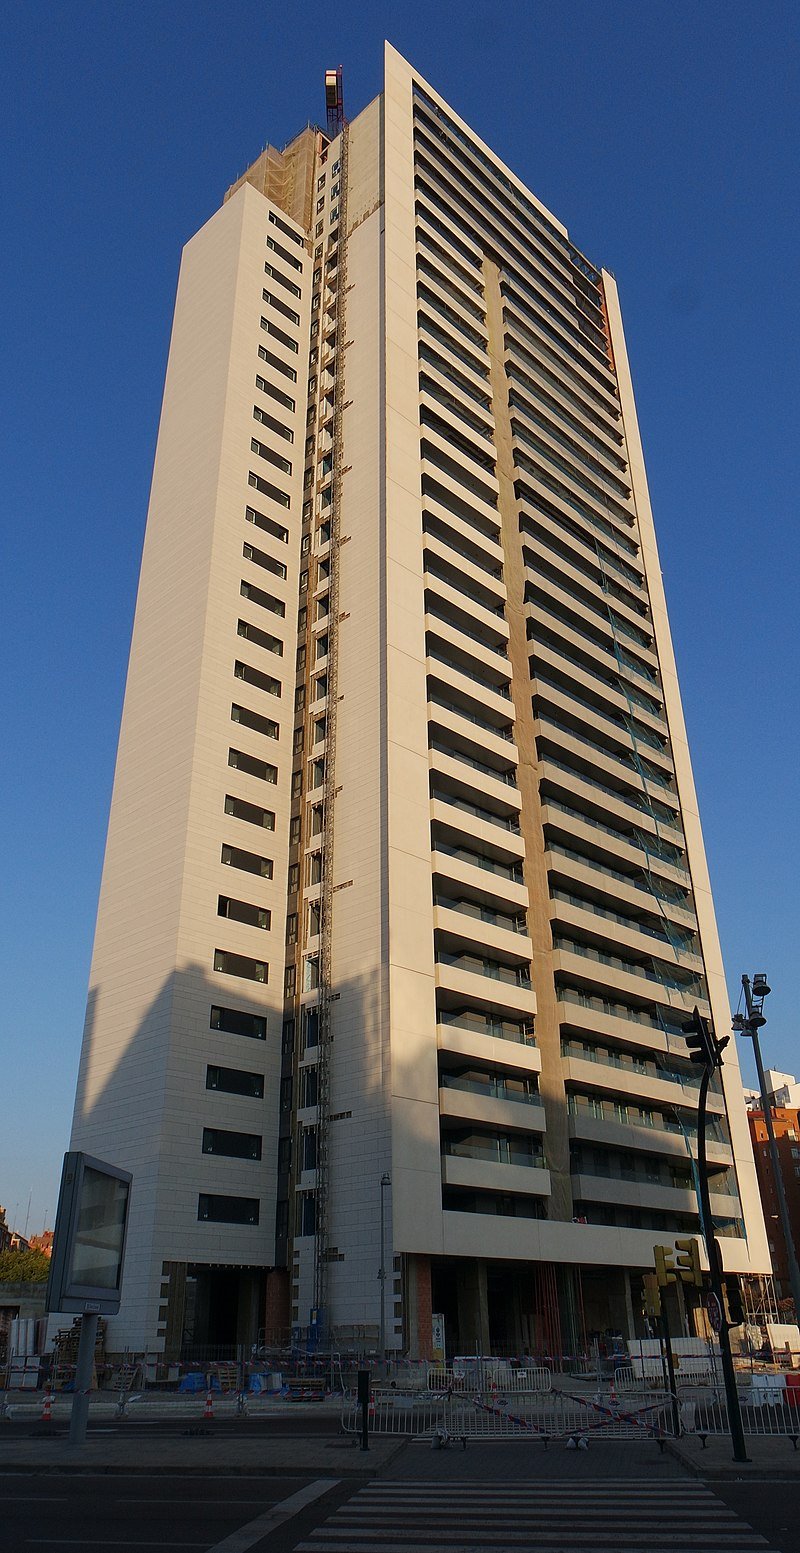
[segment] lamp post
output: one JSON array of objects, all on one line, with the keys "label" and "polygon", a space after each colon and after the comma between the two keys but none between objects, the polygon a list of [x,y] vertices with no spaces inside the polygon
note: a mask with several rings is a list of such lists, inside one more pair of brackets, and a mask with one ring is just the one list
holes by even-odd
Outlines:
[{"label": "lamp post", "polygon": [[734,1018],[733,1029],[748,1036],[752,1041],[759,1083],[761,1102],[768,1138],[773,1176],[781,1225],[786,1248],[789,1281],[795,1306],[795,1320],[800,1323],[800,1274],[786,1199],[784,1183],[773,1123],[771,1099],[767,1091],[758,1033],[766,1022],[763,1010],[763,1003],[770,990],[765,973],[755,973],[751,982],[747,975],[741,976],[747,1013]]},{"label": "lamp post", "polygon": [[385,1259],[385,1191],[391,1184],[391,1177],[385,1170],[380,1179],[380,1267],[378,1276],[380,1287],[379,1355],[381,1364],[385,1363],[386,1353],[385,1291],[386,1272]]}]

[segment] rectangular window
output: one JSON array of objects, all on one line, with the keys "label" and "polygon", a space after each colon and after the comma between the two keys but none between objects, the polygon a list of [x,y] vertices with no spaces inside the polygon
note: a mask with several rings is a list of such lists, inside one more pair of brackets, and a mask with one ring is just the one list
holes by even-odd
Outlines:
[{"label": "rectangular window", "polygon": [[278,297],[264,288],[262,291],[262,300],[298,327],[300,323],[300,317],[299,313],[285,303]]},{"label": "rectangular window", "polygon": [[288,872],[288,893],[296,893],[299,887],[299,864],[294,863],[290,865]]},{"label": "rectangular window", "polygon": [[290,844],[295,845],[299,844],[301,833],[301,821],[299,816],[294,816],[290,821]]},{"label": "rectangular window", "polygon": [[256,388],[293,413],[296,409],[296,400],[257,373],[255,380]]},{"label": "rectangular window", "polygon": [[212,1005],[210,1019],[210,1029],[261,1040],[266,1040],[266,1017],[239,1010]]},{"label": "rectangular window", "polygon": [[265,984],[268,982],[268,963],[249,957],[216,948],[214,952],[213,967],[215,972],[250,980]]},{"label": "rectangular window", "polygon": [[285,347],[297,355],[298,352],[298,345],[297,341],[293,339],[283,330],[266,318],[261,317],[261,328]]},{"label": "rectangular window", "polygon": [[299,1108],[312,1108],[318,1104],[318,1070],[315,1066],[300,1069],[299,1078],[300,1092],[298,1102]]},{"label": "rectangular window", "polygon": [[279,1139],[277,1164],[278,1172],[282,1174],[288,1173],[291,1167],[292,1140],[290,1136],[285,1136]]},{"label": "rectangular window", "polygon": [[293,798],[300,797],[302,793],[302,771],[299,770],[292,773],[291,784],[291,795]]},{"label": "rectangular window", "polygon": [[294,431],[258,406],[254,404],[253,411],[254,419],[290,443],[294,441]]},{"label": "rectangular window", "polygon": [[245,901],[221,895],[218,898],[218,915],[225,918],[242,922],[262,930],[269,930],[271,923],[271,912],[266,909]]},{"label": "rectangular window", "polygon": [[248,472],[248,482],[251,487],[259,491],[259,493],[268,497],[283,507],[288,509],[291,504],[289,495],[252,471]]},{"label": "rectangular window", "polygon": [[237,632],[238,636],[280,657],[283,653],[283,642],[277,638],[246,621],[240,619],[237,624]]},{"label": "rectangular window", "polygon": [[289,1224],[289,1206],[288,1199],[280,1199],[276,1205],[276,1210],[275,1231],[277,1239],[284,1239],[288,1236]]},{"label": "rectangular window", "polygon": [[288,543],[289,535],[288,529],[274,519],[247,505],[245,512],[245,520],[283,543]]},{"label": "rectangular window", "polygon": [[266,245],[269,250],[273,252],[297,271],[302,272],[303,266],[300,260],[279,244],[275,240],[268,236],[266,240]]},{"label": "rectangular window", "polygon": [[284,362],[263,346],[259,346],[258,351],[258,357],[291,381],[297,383],[297,371],[287,363]]},{"label": "rectangular window", "polygon": [[297,233],[274,213],[270,210],[269,215],[269,222],[272,224],[295,243],[302,247],[305,241],[303,233]]},{"label": "rectangular window", "polygon": [[298,924],[298,917],[296,913],[288,913],[286,921],[286,940],[287,944],[292,945],[297,942]]},{"label": "rectangular window", "polygon": [[283,1021],[281,1050],[283,1055],[290,1055],[294,1049],[294,1019],[291,1018]]},{"label": "rectangular window", "polygon": [[282,1112],[292,1111],[292,1102],[293,1082],[290,1075],[281,1079],[280,1086],[280,1108]]},{"label": "rectangular window", "polygon": [[291,294],[299,299],[302,295],[301,288],[282,274],[266,261],[264,267],[266,274],[272,278]]},{"label": "rectangular window", "polygon": [[244,558],[284,580],[287,575],[287,568],[285,564],[258,548],[245,541],[242,552]]},{"label": "rectangular window", "polygon": [[228,752],[228,763],[229,767],[245,772],[259,779],[273,784],[277,783],[278,772],[277,767],[244,752],[231,747]]},{"label": "rectangular window", "polygon": [[234,722],[258,732],[271,739],[278,739],[280,730],[277,722],[254,712],[249,709],[234,703],[231,709],[231,718]]},{"label": "rectangular window", "polygon": [[259,1073],[216,1065],[208,1064],[206,1072],[206,1088],[209,1090],[261,1099],[264,1095],[264,1076]]},{"label": "rectangular window", "polygon": [[297,1193],[296,1202],[296,1233],[297,1237],[306,1236],[313,1236],[316,1231],[316,1202],[314,1194],[310,1192]]},{"label": "rectangular window", "polygon": [[265,878],[271,879],[273,875],[273,863],[271,859],[253,853],[224,843],[221,849],[221,862],[225,865]]},{"label": "rectangular window", "polygon": [[319,1008],[315,1006],[304,1010],[303,1017],[303,1029],[304,1049],[315,1048],[318,1044],[319,1014]]},{"label": "rectangular window", "polygon": [[304,1128],[301,1135],[301,1170],[314,1170],[317,1166],[317,1133],[315,1128]]},{"label": "rectangular window", "polygon": [[240,583],[240,592],[241,596],[283,618],[286,612],[285,603],[251,583],[243,579]]},{"label": "rectangular window", "polygon": [[262,1139],[260,1135],[223,1129],[204,1127],[202,1137],[202,1152],[228,1157],[255,1160],[260,1160],[262,1156]]},{"label": "rectangular window", "polygon": [[303,712],[306,702],[306,687],[302,685],[297,687],[295,694],[295,699],[294,706],[296,712]]},{"label": "rectangular window", "polygon": [[287,475],[292,475],[292,463],[283,456],[276,453],[258,439],[253,437],[250,445],[251,451]]},{"label": "rectangular window", "polygon": [[225,795],[224,814],[271,831],[275,830],[275,813],[250,802],[232,795]]},{"label": "rectangular window", "polygon": [[234,676],[239,679],[275,697],[281,697],[281,684],[277,679],[236,659],[234,669]]},{"label": "rectangular window", "polygon": [[198,1220],[210,1222],[259,1225],[259,1199],[209,1194],[200,1194],[198,1200]]},{"label": "rectangular window", "polygon": [[296,987],[296,968],[292,965],[286,967],[284,978],[284,998],[290,998],[295,995]]}]

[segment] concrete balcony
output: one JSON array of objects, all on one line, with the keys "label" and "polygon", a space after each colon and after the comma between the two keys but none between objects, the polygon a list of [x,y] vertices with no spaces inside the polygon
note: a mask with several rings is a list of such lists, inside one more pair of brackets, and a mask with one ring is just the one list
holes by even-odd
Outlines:
[{"label": "concrete balcony", "polygon": [[526,933],[520,933],[510,928],[504,928],[464,912],[435,905],[433,916],[434,929],[480,952],[485,949],[494,950],[505,956],[513,957],[521,964],[529,964],[532,956],[532,943]]},{"label": "concrete balcony", "polygon": [[551,897],[550,914],[552,922],[566,928],[576,928],[607,944],[628,948],[639,953],[652,955],[665,964],[703,974],[703,961],[699,956],[690,954],[681,948],[679,952],[669,940],[625,925],[614,918],[592,910],[591,902],[583,907]]},{"label": "concrete balcony", "polygon": [[[487,384],[466,368],[456,376],[455,362],[452,361],[453,373],[429,359],[427,352],[419,361],[420,378],[427,376],[442,394],[461,402],[477,420],[484,424],[490,436],[493,436],[494,424],[491,405],[490,391]],[[432,391],[426,387],[419,391],[429,397]]]},{"label": "concrete balcony", "polygon": [[548,716],[545,706],[551,709],[561,718],[572,718],[577,722],[576,737],[585,730],[586,736],[602,745],[607,739],[611,755],[618,751],[626,755],[637,753],[669,777],[674,776],[674,767],[669,749],[656,748],[643,738],[637,739],[628,729],[615,722],[599,708],[588,706],[577,696],[573,696],[567,688],[561,688],[534,677],[531,683],[532,692],[542,706],[540,716]]},{"label": "concrete balcony", "polygon": [[612,783],[638,778],[640,790],[657,800],[668,802],[677,797],[668,784],[649,776],[643,777],[637,769],[632,750],[605,748],[598,738],[569,727],[562,716],[556,723],[557,712],[548,717],[546,709],[534,709],[534,726],[538,743],[547,742],[548,749],[542,749],[542,759],[555,750],[557,759],[561,753],[572,758],[573,762],[582,762],[601,779],[610,778]]},{"label": "concrete balcony", "polygon": [[[660,694],[660,685],[657,679],[651,680],[647,674],[640,674],[624,665],[620,665],[613,651],[613,636],[603,634],[603,639],[583,631],[577,620],[571,621],[550,612],[543,600],[530,599],[525,605],[526,617],[531,623],[534,632],[545,630],[556,636],[570,648],[582,652],[598,665],[599,672],[618,672],[634,686],[641,686],[646,694],[651,688],[655,694]],[[532,643],[535,649],[535,636]]]},{"label": "concrete balcony", "polygon": [[566,883],[574,882],[601,891],[612,903],[616,901],[641,908],[657,909],[678,927],[697,932],[697,922],[693,910],[685,908],[670,900],[656,899],[651,890],[609,875],[599,867],[593,867],[590,862],[584,863],[548,848],[545,855],[548,872],[555,878]]},{"label": "concrete balcony", "polygon": [[483,721],[478,722],[470,714],[467,708],[455,708],[454,704],[442,705],[440,701],[433,702],[429,693],[427,708],[428,722],[444,730],[449,730],[474,747],[477,755],[494,756],[502,768],[516,766],[518,762],[518,751],[513,739],[504,737]]},{"label": "concrete balcony", "polygon": [[529,903],[528,891],[522,880],[518,882],[494,871],[490,865],[492,860],[482,859],[480,863],[474,863],[451,855],[434,844],[432,855],[432,870],[435,876],[445,879],[456,885],[464,885],[502,910],[526,910]]},{"label": "concrete balcony", "polygon": [[[697,1198],[693,1189],[678,1188],[616,1178],[610,1178],[577,1173],[572,1175],[573,1200],[589,1201],[647,1209],[694,1214],[698,1212]],[[711,1210],[715,1216],[730,1217],[740,1213],[739,1200],[734,1197],[711,1193]]]},{"label": "concrete balcony", "polygon": [[[617,1122],[611,1118],[598,1118],[580,1111],[569,1116],[569,1137],[609,1146],[656,1154],[678,1161],[687,1161],[689,1157],[686,1141],[681,1133],[655,1127]],[[707,1139],[707,1156],[709,1163],[724,1169],[733,1163],[732,1151],[729,1145]],[[696,1140],[690,1139],[692,1158],[697,1158]]]},{"label": "concrete balcony", "polygon": [[[535,544],[539,533],[575,557],[573,564],[588,561],[595,569],[598,564],[597,548],[588,531],[575,515],[578,531],[559,523],[546,512],[528,502],[525,506],[523,536]],[[618,559],[618,566],[604,554],[603,563],[611,579],[630,590],[633,597],[645,604],[649,602],[647,590],[643,583],[638,583],[623,570],[624,565],[642,574],[643,569],[636,556],[627,551],[621,551],[613,536],[602,535],[596,528],[590,531],[605,545],[605,550]],[[598,436],[602,436],[601,428],[597,428]]]},{"label": "concrete balcony", "polygon": [[484,678],[472,673],[466,668],[456,668],[451,661],[446,661],[430,650],[426,658],[426,672],[430,679],[434,679],[450,687],[476,704],[476,710],[490,722],[496,722],[498,726],[513,726],[515,715],[514,704],[510,697],[503,695]]},{"label": "concrete balcony", "polygon": [[[449,544],[440,537],[429,533],[423,533],[424,556],[434,557],[453,574],[451,584],[458,591],[460,578],[464,578],[468,584],[481,590],[479,597],[485,594],[488,607],[504,605],[507,599],[507,590],[501,577],[494,576],[453,544]],[[460,596],[463,608],[463,592]]]},{"label": "concrete balcony", "polygon": [[443,650],[448,657],[463,658],[465,671],[482,670],[487,682],[494,682],[499,686],[509,689],[511,678],[511,666],[509,658],[505,654],[498,652],[492,644],[480,639],[476,633],[467,631],[466,627],[460,629],[458,625],[428,611],[425,616],[424,626],[427,639],[436,638],[437,644],[435,651]]},{"label": "concrete balcony", "polygon": [[[574,589],[589,600],[587,607],[604,620],[608,621],[608,610],[612,609],[618,621],[622,621],[631,627],[631,634],[635,637],[637,632],[642,632],[653,637],[654,628],[646,600],[642,599],[642,605],[648,610],[644,615],[635,606],[633,599],[629,603],[604,587],[599,564],[595,553],[595,575],[588,575],[586,571],[570,562],[557,552],[549,552],[543,547],[537,547],[535,553],[529,546],[526,561],[526,577],[535,582],[540,582],[543,574],[539,569],[539,565],[549,561],[563,580],[562,586],[565,592]],[[609,582],[617,580],[609,573]],[[654,656],[655,651],[653,647],[647,650]]]},{"label": "concrete balcony", "polygon": [[499,813],[519,813],[522,805],[522,798],[518,788],[483,769],[470,757],[459,758],[458,753],[448,753],[442,748],[429,748],[429,763],[432,771],[469,788],[479,800],[483,798],[490,800],[489,807],[496,807]]},{"label": "concrete balcony", "polygon": [[568,950],[556,949],[553,955],[553,969],[573,984],[582,983],[655,1004],[672,1011],[679,1019],[691,1016],[695,1003],[708,1015],[709,1011],[706,1001],[693,992],[681,993],[644,974],[635,974]]},{"label": "concrete balcony", "polygon": [[[561,1058],[565,1084],[584,1090],[593,1090],[632,1099],[645,1105],[691,1107],[696,1108],[699,1096],[699,1086],[684,1085],[647,1073],[642,1073],[630,1068],[570,1056]],[[708,1109],[710,1113],[724,1115],[723,1096],[710,1093],[708,1097]]]},{"label": "concrete balcony", "polygon": [[549,1171],[542,1167],[517,1165],[450,1155],[442,1155],[442,1180],[444,1184],[502,1193],[513,1193],[541,1197],[549,1197],[551,1189]]},{"label": "concrete balcony", "polygon": [[436,986],[443,995],[441,1002],[447,999],[451,1004],[472,1003],[492,1013],[533,1019],[536,1011],[535,995],[532,988],[509,982],[471,970],[465,970],[437,959],[435,963],[435,976]]},{"label": "concrete balcony", "polygon": [[[551,617],[546,613],[548,599],[558,604],[573,622],[570,629],[576,629],[581,643],[597,638],[601,646],[607,643],[607,651],[613,655],[615,635],[657,676],[660,667],[654,649],[639,641],[637,632],[649,633],[651,628],[642,620],[630,633],[625,630],[626,618],[622,609],[617,610],[615,605],[611,606],[621,625],[614,629],[609,618],[605,595],[599,590],[595,601],[591,583],[576,596],[550,576],[534,571],[529,565],[526,570],[527,585],[536,590],[537,596],[526,601],[529,607],[534,606],[545,611],[543,618],[548,621]],[[583,634],[582,621],[588,619],[594,629],[591,638]]]},{"label": "concrete balcony", "polygon": [[465,1122],[473,1122],[507,1131],[542,1134],[546,1131],[545,1111],[540,1104],[491,1097],[450,1087],[439,1087],[439,1109],[441,1118]]},{"label": "concrete balcony", "polygon": [[[588,776],[556,764],[554,758],[543,754],[542,782],[546,780],[549,786],[557,786],[566,801],[578,800],[601,808],[603,815],[612,820],[617,819],[624,825],[635,826],[656,840],[660,838],[679,848],[684,847],[685,839],[679,827],[678,810],[672,824],[659,814],[657,823],[646,809],[631,801],[626,801],[626,791],[622,788],[617,795],[605,784],[600,786]],[[642,796],[641,780],[635,771],[630,771],[626,787],[631,799]],[[545,803],[554,801],[549,793],[541,799]]]},{"label": "concrete balcony", "polygon": [[572,839],[603,850],[609,858],[657,873],[667,881],[689,889],[691,882],[687,869],[673,862],[657,856],[638,844],[635,838],[624,839],[612,831],[597,827],[588,819],[568,813],[555,803],[551,806],[545,798],[542,808],[542,822],[550,827],[550,832],[562,832],[567,844]]},{"label": "concrete balcony", "polygon": [[439,798],[433,798],[430,805],[431,820],[437,822],[458,836],[483,843],[481,850],[500,860],[522,860],[525,855],[525,844],[522,836],[502,825],[489,822]]},{"label": "concrete balcony", "polygon": [[622,689],[610,683],[602,673],[596,675],[548,645],[533,641],[531,645],[531,675],[535,678],[539,669],[549,678],[551,674],[559,674],[566,680],[565,693],[569,694],[569,683],[575,684],[576,690],[588,700],[597,699],[599,715],[612,717],[616,714],[633,715],[649,730],[668,739],[670,734],[662,712],[655,712],[641,705],[632,694],[629,698]]},{"label": "concrete balcony", "polygon": [[495,640],[499,644],[508,643],[509,629],[503,613],[503,603],[499,601],[494,607],[466,594],[451,582],[426,570],[423,579],[427,604],[430,608],[431,601],[437,601],[449,606],[472,628],[479,628],[489,641]]},{"label": "concrete balcony", "polygon": [[[520,361],[517,371],[521,371],[525,377],[530,377],[564,408],[566,413],[581,420],[592,437],[599,437],[613,454],[619,456],[624,452],[619,436],[619,407],[602,407],[580,396],[580,386],[570,384],[569,395],[565,391],[565,385],[553,379],[553,361],[545,352],[544,344],[527,338],[515,349],[514,343],[506,350],[505,359],[513,367]],[[508,331],[512,341],[516,340],[513,319],[508,319]],[[525,393],[525,384],[521,384],[518,391]],[[519,351],[524,352],[524,361],[519,358]]]},{"label": "concrete balcony", "polygon": [[541,1054],[537,1046],[513,1039],[492,1036],[454,1024],[439,1022],[437,1026],[437,1043],[439,1051],[450,1056],[479,1060],[483,1064],[523,1074],[541,1073]]},{"label": "concrete balcony", "polygon": [[[425,288],[441,302],[443,308],[454,314],[462,320],[468,330],[478,335],[485,351],[488,338],[486,326],[474,313],[471,308],[465,305],[465,300],[455,297],[445,285],[427,270],[418,274],[418,285]],[[468,341],[471,347],[476,352],[481,350],[481,343]],[[420,298],[420,304],[423,308],[426,304],[424,296]],[[443,327],[448,327],[447,316],[445,312]]]},{"label": "concrete balcony", "polygon": [[420,368],[420,404],[474,443],[476,450],[484,448],[494,459],[493,424],[491,414],[476,406],[471,397],[456,385],[421,363]]}]

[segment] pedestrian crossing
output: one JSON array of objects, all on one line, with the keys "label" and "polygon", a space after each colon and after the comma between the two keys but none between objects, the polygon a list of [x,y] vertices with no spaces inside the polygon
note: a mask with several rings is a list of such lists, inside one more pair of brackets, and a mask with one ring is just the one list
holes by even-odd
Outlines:
[{"label": "pedestrian crossing", "polygon": [[621,1553],[766,1553],[768,1543],[700,1482],[685,1480],[638,1486],[630,1481],[564,1481],[522,1484],[515,1482],[475,1485],[468,1482],[373,1482],[362,1488],[294,1549],[296,1553],[413,1553],[517,1553],[529,1549],[539,1553],[589,1553],[606,1549]]}]

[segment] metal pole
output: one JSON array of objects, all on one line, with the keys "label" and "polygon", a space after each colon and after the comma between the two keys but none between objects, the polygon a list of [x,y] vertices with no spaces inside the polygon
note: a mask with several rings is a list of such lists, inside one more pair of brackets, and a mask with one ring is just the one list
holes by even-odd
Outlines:
[{"label": "metal pole", "polygon": [[721,1358],[734,1460],[744,1462],[749,1460],[746,1449],[738,1393],[730,1343],[730,1329],[725,1317],[721,1270],[721,1258],[714,1230],[711,1207],[706,1155],[706,1128],[707,1098],[712,1068],[707,1064],[703,1069],[698,1104],[698,1165],[703,1207],[703,1232],[708,1256],[711,1288],[718,1301],[722,1319],[719,1337]]},{"label": "metal pole", "polygon": [[390,1185],[390,1177],[388,1172],[383,1172],[380,1183],[380,1268],[379,1273],[380,1295],[379,1348],[379,1362],[384,1365],[386,1357],[385,1287],[386,1272],[385,1263],[385,1202],[384,1195],[386,1187]]},{"label": "metal pole", "polygon": [[70,1446],[85,1444],[89,1407],[89,1394],[91,1383],[99,1315],[83,1313],[81,1321],[70,1423],[69,1440]]},{"label": "metal pole", "polygon": [[661,1292],[661,1310],[660,1321],[663,1344],[662,1364],[666,1358],[666,1364],[673,1422],[674,1438],[680,1438],[682,1430],[681,1426],[680,1409],[677,1396],[673,1354],[666,1307],[666,1288]]},{"label": "metal pole", "polygon": [[753,1006],[750,978],[744,974],[742,981],[747,1010],[746,1031],[752,1040],[759,1082],[763,1114],[768,1136],[772,1169],[781,1225],[786,1247],[789,1281],[794,1302],[796,1322],[800,1322],[800,1275],[785,1194],[785,1190],[778,1149],[772,1118],[772,1108],[767,1090],[758,1034],[758,1025],[754,1016],[758,1017],[758,1012]]}]

